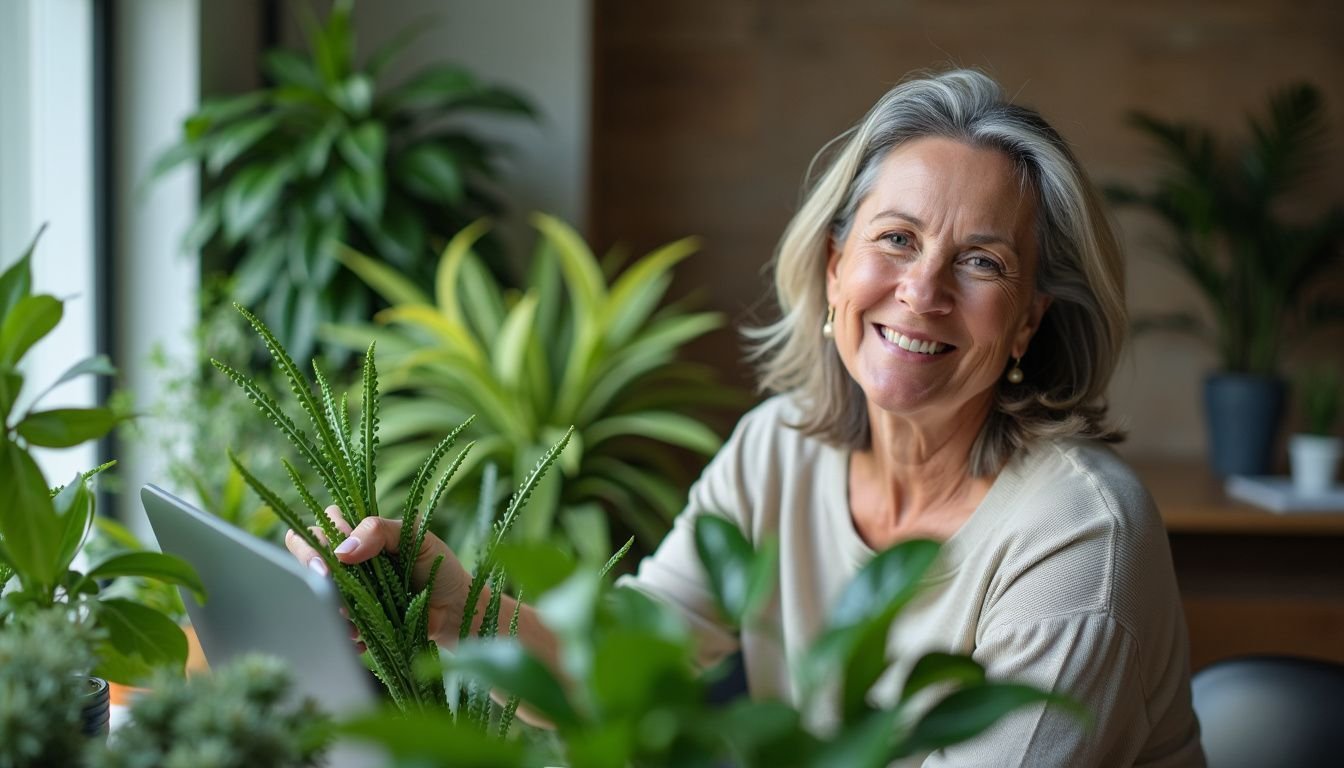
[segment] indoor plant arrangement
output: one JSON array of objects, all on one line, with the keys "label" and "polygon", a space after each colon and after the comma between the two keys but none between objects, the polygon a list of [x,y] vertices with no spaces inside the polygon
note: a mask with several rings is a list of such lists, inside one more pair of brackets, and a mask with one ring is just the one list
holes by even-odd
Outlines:
[{"label": "indoor plant arrangement", "polygon": [[96,633],[88,620],[73,619],[63,607],[30,610],[7,621],[0,631],[0,768],[25,768],[29,766],[76,766],[90,738],[101,738],[108,732],[107,683],[88,676],[94,661],[92,650]]},{"label": "indoor plant arrangement", "polygon": [[1298,83],[1272,95],[1266,117],[1249,119],[1250,140],[1239,146],[1222,145],[1208,128],[1135,113],[1130,121],[1159,148],[1168,165],[1150,192],[1117,185],[1107,189],[1113,202],[1144,207],[1164,221],[1174,238],[1166,254],[1199,291],[1212,311],[1212,327],[1188,312],[1146,318],[1136,326],[1189,332],[1213,344],[1219,355],[1221,368],[1204,382],[1213,469],[1222,474],[1268,474],[1285,395],[1278,362],[1287,334],[1305,333],[1311,320],[1339,315],[1338,305],[1312,293],[1340,265],[1344,214],[1337,206],[1309,220],[1285,217],[1285,200],[1308,176],[1328,134],[1322,100],[1316,88]]},{"label": "indoor plant arrangement", "polygon": [[1344,387],[1338,372],[1330,368],[1318,368],[1303,374],[1296,384],[1301,418],[1304,428],[1303,432],[1292,435],[1289,443],[1291,472],[1295,489],[1303,495],[1318,495],[1328,492],[1333,486],[1340,459],[1344,452],[1344,440],[1335,431],[1339,423]]},{"label": "indoor plant arrangement", "polygon": [[[480,220],[455,235],[439,260],[432,297],[413,280],[351,250],[344,253],[344,261],[392,305],[376,316],[377,324],[335,326],[323,331],[327,339],[360,348],[376,340],[384,360],[383,388],[390,394],[382,412],[388,460],[385,491],[400,487],[439,433],[474,412],[476,419],[466,433],[479,439],[472,459],[465,464],[453,506],[467,510],[481,466],[493,461],[515,484],[541,454],[572,424],[575,433],[560,463],[564,481],[541,489],[520,529],[524,538],[558,537],[595,561],[611,551],[608,515],[647,552],[656,546],[685,502],[687,469],[672,449],[686,449],[708,458],[720,447],[719,437],[698,418],[717,407],[742,405],[742,396],[717,384],[713,372],[676,358],[681,346],[723,325],[721,315],[663,303],[675,265],[696,251],[694,239],[674,241],[631,263],[612,282],[581,236],[558,218],[536,213],[532,220],[540,235],[527,290],[518,296],[494,281],[472,250],[490,224]],[[468,515],[454,515],[443,537],[456,548],[470,549],[471,522]]]},{"label": "indoor plant arrangement", "polygon": [[[91,621],[98,633],[93,674],[112,682],[137,683],[156,668],[165,666],[182,672],[187,656],[187,641],[181,627],[166,614],[135,601],[103,594],[101,582],[123,576],[143,577],[191,589],[203,600],[203,588],[193,569],[179,558],[155,552],[116,552],[80,571],[72,565],[89,535],[94,515],[94,498],[89,479],[111,463],[74,478],[65,486],[52,489],[29,451],[31,447],[65,448],[105,435],[121,417],[108,407],[38,409],[43,393],[21,399],[25,378],[19,367],[25,352],[58,325],[64,304],[53,296],[32,293],[30,262],[36,240],[26,253],[0,276],[0,419],[5,424],[0,439],[0,485],[8,496],[0,511],[0,629],[27,611],[54,609],[66,611],[71,621]],[[107,358],[95,357],[74,364],[52,386],[81,375],[112,373]]]},{"label": "indoor plant arrangement", "polygon": [[[509,573],[525,590],[540,596],[536,604],[541,617],[558,636],[564,681],[513,639],[497,638],[465,642],[444,662],[449,669],[470,675],[497,690],[522,697],[525,706],[554,725],[553,737],[500,741],[429,711],[405,718],[396,712],[357,717],[338,727],[347,734],[375,741],[409,765],[502,766],[569,765],[592,767],[719,765],[752,766],[885,766],[895,759],[970,740],[1015,708],[1044,702],[1074,710],[1076,706],[1061,697],[1023,685],[986,681],[984,669],[968,656],[933,652],[915,662],[895,703],[875,705],[868,694],[890,665],[885,653],[889,626],[916,592],[919,580],[939,551],[935,542],[910,540],[876,556],[843,592],[802,670],[810,699],[835,684],[842,718],[832,733],[809,732],[799,711],[779,701],[739,699],[721,706],[707,702],[705,679],[693,672],[694,645],[687,627],[667,608],[631,589],[610,588],[596,569],[578,566],[566,553],[547,544],[518,544],[503,553]],[[695,523],[696,547],[723,615],[739,623],[749,622],[774,589],[775,553],[770,546],[757,552],[734,525],[717,516],[703,515]]]},{"label": "indoor plant arrangement", "polygon": [[[299,359],[308,359],[319,324],[335,319],[360,320],[370,316],[373,297],[364,285],[339,268],[335,243],[350,242],[421,280],[430,277],[426,258],[435,238],[444,238],[478,216],[496,213],[500,206],[485,182],[494,175],[499,146],[475,137],[460,123],[464,114],[485,113],[530,117],[534,111],[522,98],[507,89],[481,84],[467,69],[443,64],[416,72],[403,82],[389,86],[385,73],[410,37],[405,34],[361,63],[357,61],[350,0],[337,0],[324,23],[308,19],[308,57],[285,49],[268,52],[263,66],[274,87],[207,102],[186,121],[182,141],[164,153],[155,166],[156,176],[184,162],[201,163],[209,186],[184,247],[193,252],[207,245],[225,257],[236,301],[261,308],[261,313]],[[490,265],[504,274],[502,261]]]}]

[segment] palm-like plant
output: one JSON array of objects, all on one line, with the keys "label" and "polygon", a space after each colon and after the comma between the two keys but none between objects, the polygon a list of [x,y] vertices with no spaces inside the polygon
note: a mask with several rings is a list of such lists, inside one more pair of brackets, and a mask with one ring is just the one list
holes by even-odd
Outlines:
[{"label": "palm-like plant", "polygon": [[[545,538],[563,525],[571,544],[593,560],[610,550],[606,508],[648,548],[659,541],[685,500],[684,470],[672,446],[710,456],[721,445],[717,434],[694,416],[709,407],[740,404],[740,396],[717,386],[711,370],[676,360],[680,346],[722,325],[721,315],[661,305],[675,265],[695,251],[695,240],[684,239],[662,247],[633,263],[611,284],[581,236],[562,221],[539,213],[532,220],[542,234],[528,289],[515,296],[493,281],[471,250],[488,226],[481,220],[452,238],[439,261],[432,298],[417,283],[354,251],[345,253],[345,262],[392,305],[376,317],[378,324],[337,326],[323,331],[329,339],[354,347],[376,341],[386,360],[383,386],[390,394],[383,411],[384,437],[390,442],[384,492],[404,483],[436,434],[472,412],[478,417],[467,433],[479,437],[476,452],[463,468],[462,479],[473,478],[485,462],[497,463],[517,482],[543,451],[571,424],[575,434],[560,464],[566,479],[539,494],[519,528],[525,539]],[[461,544],[472,528],[469,516],[462,515],[446,538]]]},{"label": "palm-like plant", "polygon": [[1320,278],[1339,266],[1344,228],[1344,211],[1334,208],[1304,224],[1283,217],[1284,200],[1312,171],[1328,132],[1319,91],[1306,84],[1296,84],[1272,95],[1266,117],[1249,119],[1251,138],[1244,146],[1222,147],[1209,128],[1133,113],[1130,122],[1156,144],[1169,166],[1148,193],[1121,184],[1108,187],[1109,198],[1120,204],[1144,206],[1160,217],[1175,237],[1169,254],[1174,265],[1198,288],[1213,311],[1213,328],[1184,311],[1144,319],[1138,326],[1190,332],[1214,344],[1225,371],[1276,375],[1285,332],[1293,322],[1339,314],[1337,305],[1318,302],[1305,306]]},{"label": "palm-like plant", "polygon": [[189,251],[212,245],[234,265],[233,298],[247,306],[256,306],[300,359],[307,359],[320,323],[369,317],[373,298],[364,285],[339,268],[335,243],[352,242],[412,275],[427,277],[430,241],[450,234],[481,215],[497,212],[501,205],[481,182],[493,176],[499,147],[474,137],[459,121],[469,111],[530,117],[534,110],[512,91],[483,84],[460,66],[442,65],[426,69],[390,88],[383,75],[406,41],[405,35],[358,65],[355,59],[355,37],[351,22],[352,0],[338,0],[325,24],[308,19],[310,58],[285,49],[268,52],[264,68],[274,87],[206,103],[186,121],[183,140],[158,159],[155,176],[185,162],[201,163],[211,187],[184,242]]}]

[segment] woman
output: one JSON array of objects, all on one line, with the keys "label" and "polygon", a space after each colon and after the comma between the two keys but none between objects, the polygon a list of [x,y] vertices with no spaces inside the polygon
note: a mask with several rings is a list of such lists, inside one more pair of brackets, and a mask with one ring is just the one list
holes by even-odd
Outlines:
[{"label": "woman", "polygon": [[[1020,711],[975,740],[928,756],[925,766],[1046,765],[1203,765],[1190,700],[1187,642],[1164,530],[1149,495],[1104,443],[1121,438],[1105,421],[1104,392],[1123,342],[1125,319],[1122,257],[1089,182],[1061,137],[1033,111],[1007,104],[997,84],[976,72],[955,71],[909,81],[889,91],[849,133],[782,237],[775,261],[781,320],[752,332],[764,388],[779,393],[746,415],[690,493],[689,504],[666,539],[626,582],[679,609],[699,634],[704,664],[741,648],[752,695],[801,702],[790,667],[815,636],[835,595],[869,557],[903,539],[929,536],[946,542],[925,589],[895,625],[890,645],[899,660],[934,649],[970,653],[994,676],[1068,693],[1093,712],[1091,728],[1049,707]],[[703,513],[725,514],[756,540],[777,536],[781,551],[778,594],[760,627],[735,634],[719,622],[692,544],[693,519]],[[357,562],[396,542],[396,522],[365,519],[337,552],[344,562]],[[452,643],[448,616],[459,615],[468,576],[454,559],[440,571],[437,639]],[[522,641],[553,660],[556,643],[525,608]],[[821,729],[833,718],[833,702],[809,701],[806,715]],[[296,536],[289,547],[304,562],[316,556]],[[435,539],[418,556],[423,564],[447,548]],[[881,696],[893,697],[900,670],[883,681]]]}]

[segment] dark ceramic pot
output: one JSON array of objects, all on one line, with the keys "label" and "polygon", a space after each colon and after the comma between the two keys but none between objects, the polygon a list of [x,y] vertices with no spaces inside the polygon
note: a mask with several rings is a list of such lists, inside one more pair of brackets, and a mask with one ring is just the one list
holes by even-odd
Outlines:
[{"label": "dark ceramic pot", "polygon": [[1267,475],[1273,472],[1274,449],[1283,410],[1286,386],[1278,377],[1235,373],[1216,373],[1207,377],[1204,386],[1206,417],[1209,439],[1209,453],[1212,469],[1221,476],[1240,475]]},{"label": "dark ceramic pot", "polygon": [[110,697],[108,681],[95,677],[85,678],[86,688],[82,696],[81,717],[81,731],[86,737],[96,740],[105,740],[109,730]]}]

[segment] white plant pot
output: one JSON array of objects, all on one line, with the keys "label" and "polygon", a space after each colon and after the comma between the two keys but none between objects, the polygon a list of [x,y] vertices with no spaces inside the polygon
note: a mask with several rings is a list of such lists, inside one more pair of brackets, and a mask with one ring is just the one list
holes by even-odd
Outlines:
[{"label": "white plant pot", "polygon": [[1303,434],[1295,434],[1290,437],[1289,448],[1291,472],[1295,490],[1304,495],[1318,495],[1326,493],[1333,487],[1337,468],[1344,451],[1344,440],[1338,437]]}]

